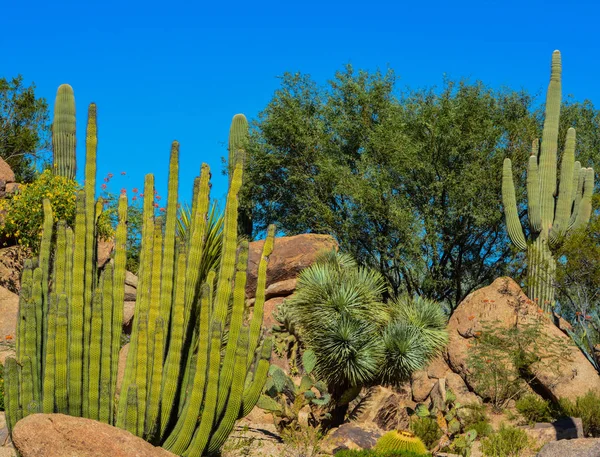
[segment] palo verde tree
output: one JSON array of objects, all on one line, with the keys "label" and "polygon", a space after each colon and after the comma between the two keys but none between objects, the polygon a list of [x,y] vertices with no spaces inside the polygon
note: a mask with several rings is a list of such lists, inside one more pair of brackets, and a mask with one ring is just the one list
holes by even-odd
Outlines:
[{"label": "palo verde tree", "polygon": [[557,183],[557,159],[559,124],[561,104],[561,78],[562,68],[560,51],[555,51],[552,56],[551,75],[546,101],[544,126],[541,147],[536,139],[533,144],[527,167],[527,187],[529,232],[527,237],[522,227],[516,200],[511,159],[505,158],[502,177],[502,191],[508,232],[511,240],[516,247],[527,252],[528,267],[527,280],[528,294],[530,298],[538,301],[540,306],[547,312],[553,311],[555,291],[556,261],[554,254],[571,232],[585,226],[589,221],[592,208],[591,199],[594,186],[594,172],[592,168],[584,168],[575,158],[576,133],[574,128],[569,128],[566,137],[560,172],[560,178]]}]

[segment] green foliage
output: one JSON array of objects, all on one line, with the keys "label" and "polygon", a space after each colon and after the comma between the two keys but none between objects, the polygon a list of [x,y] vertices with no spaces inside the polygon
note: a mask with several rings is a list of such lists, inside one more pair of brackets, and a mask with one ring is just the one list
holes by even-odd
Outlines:
[{"label": "green foliage", "polygon": [[427,449],[421,440],[412,433],[404,431],[394,431],[387,432],[387,433],[380,437],[376,444],[375,449],[379,451],[409,451],[417,454],[418,455],[423,455],[427,454]]},{"label": "green foliage", "polygon": [[[0,200],[0,210],[6,211],[0,230],[0,235],[5,239],[5,243],[12,241],[24,246],[37,250],[40,241],[43,219],[43,207],[42,202],[45,198],[49,200],[55,216],[55,222],[62,219],[72,226],[75,219],[75,205],[76,193],[79,189],[78,184],[74,181],[61,176],[55,176],[50,170],[46,170],[32,183],[21,186],[18,192],[9,198]],[[106,216],[101,216],[98,222],[98,236],[103,239],[112,236],[113,230]]]},{"label": "green foliage", "polygon": [[515,405],[517,410],[529,423],[544,422],[550,422],[555,419],[550,402],[539,397],[539,396],[532,394],[528,394],[517,400]]},{"label": "green foliage", "polygon": [[485,457],[519,457],[523,455],[526,450],[530,447],[530,440],[527,434],[524,430],[514,427],[502,424],[499,430],[483,440],[481,448]]},{"label": "green foliage", "polygon": [[548,324],[546,315],[540,310],[536,317],[520,312],[525,303],[514,303],[515,315],[515,324],[508,328],[493,322],[481,322],[482,330],[476,334],[469,352],[467,362],[472,374],[472,382],[477,385],[477,391],[482,393],[496,411],[502,410],[510,400],[516,400],[529,390],[528,386],[536,383],[538,375],[542,370],[547,373],[558,372],[558,367],[562,360],[569,357],[570,347],[565,347],[563,341],[545,332],[543,326]]},{"label": "green foliage", "polygon": [[583,423],[584,435],[589,436],[600,437],[600,393],[591,391],[581,397],[578,397],[574,403],[566,399],[560,400],[560,405],[563,413],[569,416],[581,418]]},{"label": "green foliage", "polygon": [[5,404],[4,399],[5,395],[4,384],[4,366],[0,364],[0,411],[4,411],[5,409]]},{"label": "green foliage", "polygon": [[324,383],[316,381],[312,373],[316,360],[314,352],[308,349],[302,356],[304,373],[299,382],[295,383],[293,379],[289,377],[278,367],[272,365],[265,387],[265,392],[259,400],[257,406],[273,414],[274,422],[278,430],[300,430],[299,413],[307,406],[309,410],[308,421],[309,425],[320,429],[324,421],[330,418],[328,408],[331,398]]},{"label": "green foliage", "polygon": [[502,175],[502,193],[508,233],[513,244],[519,249],[527,252],[528,264],[528,296],[539,301],[539,305],[547,312],[553,312],[555,301],[556,251],[573,230],[584,227],[589,221],[592,209],[591,201],[594,185],[594,172],[592,168],[581,167],[581,163],[575,160],[576,135],[573,127],[567,131],[563,155],[561,160],[560,181],[558,186],[556,175],[560,109],[561,105],[561,78],[562,68],[560,51],[554,51],[552,58],[551,76],[546,99],[544,127],[541,145],[534,139],[527,169],[527,186],[529,234],[526,239],[520,219],[513,179],[511,158],[505,158]]},{"label": "green foliage", "polygon": [[335,456],[338,457],[419,457],[423,455],[422,453],[418,453],[407,451],[382,451],[371,449],[373,450],[343,450],[336,452]]},{"label": "green foliage", "polygon": [[253,209],[254,234],[260,233],[271,222],[290,235],[307,232],[332,234],[340,243],[341,249],[352,254],[361,265],[375,268],[390,285],[393,293],[407,292],[447,303],[453,308],[471,291],[503,274],[515,256],[506,245],[507,238],[502,219],[500,174],[504,157],[515,157],[519,168],[524,167],[531,141],[538,131],[537,121],[530,112],[532,97],[525,92],[494,91],[480,82],[445,81],[443,87],[398,92],[394,73],[358,71],[349,66],[336,73],[327,86],[320,86],[306,74],[285,74],[273,98],[260,114],[248,147],[248,180],[243,191],[243,205]]},{"label": "green foliage", "polygon": [[11,167],[15,174],[16,182],[23,183],[32,182],[36,176],[36,162],[43,161],[48,158],[50,126],[48,106],[45,98],[36,98],[34,83],[27,87],[23,81],[23,77],[20,75],[10,79],[0,77],[0,155]]},{"label": "green foliage", "polygon": [[315,263],[300,273],[295,295],[286,302],[288,319],[297,327],[302,340],[316,355],[315,375],[325,381],[338,403],[349,389],[380,383],[396,384],[408,379],[411,373],[421,368],[444,347],[448,337],[445,330],[446,319],[439,305],[428,300],[400,298],[387,304],[383,303],[384,279],[376,271],[357,266],[349,255],[330,252],[317,259]]},{"label": "green foliage", "polygon": [[428,449],[433,448],[443,435],[443,433],[435,418],[427,416],[428,417],[417,417],[411,421],[410,426],[411,431],[418,437],[421,439]]}]

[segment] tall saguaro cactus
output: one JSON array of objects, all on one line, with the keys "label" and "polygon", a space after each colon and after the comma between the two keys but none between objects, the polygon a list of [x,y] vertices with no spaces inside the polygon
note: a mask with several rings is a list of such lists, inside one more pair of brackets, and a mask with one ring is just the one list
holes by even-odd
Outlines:
[{"label": "tall saguaro cactus", "polygon": [[267,261],[273,247],[274,228],[270,226],[258,272],[259,291],[250,320],[246,323],[245,287],[248,245],[237,240],[238,208],[237,196],[242,183],[243,159],[237,159],[227,198],[219,268],[212,264],[214,235],[207,221],[209,207],[210,169],[203,163],[200,177],[195,180],[193,207],[188,238],[176,238],[179,143],[173,142],[170,161],[168,206],[165,220],[155,217],[153,204],[154,178],[148,174],[145,180],[141,257],[136,308],[129,351],[119,398],[116,387],[123,309],[126,254],[127,197],[123,194],[119,200],[114,259],[101,271],[97,271],[95,226],[101,206],[94,199],[96,160],[96,106],[91,104],[89,114],[86,147],[86,177],[84,190],[78,193],[74,232],[61,220],[54,227],[52,210],[48,202],[44,201],[45,219],[40,257],[27,262],[23,274],[17,342],[17,359],[8,359],[6,366],[7,417],[10,430],[22,417],[35,412],[59,412],[114,424],[182,456],[200,456],[217,452],[231,431],[236,420],[248,414],[257,401],[267,376],[271,351],[271,340],[261,341]]},{"label": "tall saguaro cactus", "polygon": [[76,169],[76,125],[74,92],[71,86],[67,84],[63,84],[58,88],[54,108],[54,118],[52,128],[53,162],[55,174],[66,177],[70,179],[75,179]]},{"label": "tall saguaro cactus", "polygon": [[541,147],[536,139],[533,143],[527,169],[527,182],[529,237],[526,236],[520,221],[516,199],[511,160],[506,158],[503,165],[502,191],[508,235],[516,247],[527,252],[528,268],[527,284],[529,297],[538,301],[539,305],[547,312],[551,312],[554,304],[554,286],[556,263],[553,253],[571,232],[588,224],[591,213],[591,201],[594,185],[594,172],[592,168],[582,168],[580,162],[575,161],[575,129],[568,130],[561,163],[560,178],[557,186],[557,159],[559,120],[561,101],[561,54],[555,50],[552,57],[551,76],[546,99],[546,108]]}]

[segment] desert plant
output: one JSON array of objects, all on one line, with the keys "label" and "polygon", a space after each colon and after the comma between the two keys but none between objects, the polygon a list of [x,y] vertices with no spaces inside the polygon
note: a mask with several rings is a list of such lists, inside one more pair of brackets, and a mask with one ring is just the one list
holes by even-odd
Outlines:
[{"label": "desert plant", "polygon": [[[267,376],[271,351],[270,339],[260,345],[267,263],[273,245],[274,227],[270,228],[259,265],[257,297],[248,325],[244,324],[247,242],[237,246],[237,196],[242,180],[242,164],[237,164],[228,195],[225,215],[220,268],[200,277],[200,267],[207,234],[206,216],[209,204],[209,167],[204,164],[194,188],[193,214],[189,240],[177,244],[175,233],[177,213],[178,164],[179,144],[174,142],[171,150],[167,212],[165,220],[155,219],[152,198],[144,201],[140,276],[132,336],[120,396],[115,402],[117,363],[120,349],[126,256],[126,229],[127,197],[120,196],[115,258],[99,273],[96,269],[96,225],[103,204],[94,201],[96,165],[96,107],[91,104],[88,120],[85,189],[78,193],[74,232],[63,220],[55,225],[50,202],[44,199],[44,224],[39,258],[27,261],[23,273],[17,336],[16,358],[8,358],[6,364],[7,419],[10,431],[20,418],[35,412],[57,412],[90,418],[114,424],[178,454],[193,457],[218,451],[238,419],[249,413],[258,399]],[[145,177],[145,194],[153,195],[154,183],[152,174]]]},{"label": "desert plant", "polygon": [[407,451],[412,452],[418,455],[423,455],[427,454],[427,449],[422,441],[418,437],[411,433],[406,431],[394,431],[396,430],[385,433],[381,438],[378,439],[374,450],[387,452],[394,451]]},{"label": "desert plant", "polygon": [[64,84],[58,87],[54,109],[54,118],[52,126],[53,166],[55,175],[64,177],[71,180],[75,180],[76,170],[76,131],[75,100],[73,90],[69,84]]},{"label": "desert plant", "polygon": [[381,451],[373,449],[368,450],[343,450],[336,452],[335,456],[338,457],[422,457],[424,454],[407,451]]},{"label": "desert plant", "polygon": [[370,269],[358,267],[352,258],[345,254],[329,252],[318,258],[314,264],[300,272],[296,293],[287,302],[287,314],[308,349],[312,349],[316,356],[315,375],[327,383],[329,391],[340,406],[354,399],[361,387],[379,383],[396,384],[408,379],[412,372],[421,368],[445,345],[447,338],[445,329],[446,319],[439,304],[421,298],[413,299],[404,297],[385,303],[381,299],[386,286],[380,274]]},{"label": "desert plant", "polygon": [[418,437],[421,439],[428,449],[432,449],[439,441],[442,437],[443,433],[437,422],[436,418],[428,416],[418,417],[418,416],[411,420],[410,427],[411,431]]},{"label": "desert plant", "polygon": [[[21,185],[17,193],[5,199],[0,200],[0,211],[5,212],[0,225],[0,234],[6,242],[10,241],[26,247],[32,248],[36,253],[39,246],[44,215],[42,202],[45,198],[49,200],[54,213],[55,221],[63,220],[72,225],[75,219],[76,207],[76,194],[79,189],[77,182],[62,176],[55,175],[49,170],[45,170],[33,183]],[[99,237],[105,239],[113,235],[113,231],[110,222],[105,216],[101,215],[98,221],[97,232]]]},{"label": "desert plant", "polygon": [[538,422],[550,422],[555,419],[550,402],[534,394],[527,394],[517,400],[515,406],[517,410],[525,419],[530,424]]},{"label": "desert plant", "polygon": [[561,412],[569,416],[575,417],[579,417],[582,419],[584,434],[586,436],[600,437],[600,393],[591,391],[578,398],[573,402],[567,399],[562,399],[560,402]]},{"label": "desert plant", "polygon": [[502,424],[499,430],[483,440],[481,448],[485,457],[520,457],[530,446],[530,440],[527,434],[524,430],[514,427]]},{"label": "desert plant", "polygon": [[272,366],[269,371],[269,377],[265,385],[265,392],[259,399],[257,406],[272,413],[276,427],[281,431],[300,428],[299,414],[306,406],[310,411],[308,421],[309,425],[320,429],[323,422],[329,418],[327,407],[330,402],[331,398],[323,382],[316,381],[312,373],[316,360],[314,352],[309,350],[302,355],[304,374],[298,384],[278,367]]},{"label": "desert plant", "polygon": [[547,312],[553,311],[556,264],[554,253],[571,232],[588,224],[591,213],[591,201],[594,185],[594,172],[592,168],[582,168],[580,163],[575,161],[575,129],[569,128],[562,158],[559,185],[556,178],[559,121],[561,101],[561,56],[559,51],[554,51],[552,58],[551,76],[547,94],[545,119],[541,145],[535,139],[527,170],[527,185],[529,232],[529,241],[526,237],[521,224],[515,193],[511,161],[508,157],[504,161],[502,180],[502,193],[508,234],[513,244],[519,249],[527,252],[528,266],[527,284],[529,297],[539,301],[539,305]]}]

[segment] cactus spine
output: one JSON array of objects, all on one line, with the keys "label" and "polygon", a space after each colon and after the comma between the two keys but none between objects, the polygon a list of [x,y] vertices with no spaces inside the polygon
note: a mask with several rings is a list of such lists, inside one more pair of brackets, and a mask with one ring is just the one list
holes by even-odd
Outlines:
[{"label": "cactus spine", "polygon": [[73,90],[71,86],[67,84],[63,84],[58,88],[55,101],[54,114],[54,118],[52,128],[52,136],[54,171],[56,175],[63,176],[69,179],[75,179],[76,169],[76,129],[75,102]]},{"label": "cactus spine", "polygon": [[571,232],[587,225],[591,214],[591,200],[594,184],[594,172],[592,168],[582,168],[580,163],[575,161],[575,128],[568,129],[562,160],[559,185],[557,187],[557,151],[559,122],[561,99],[561,54],[555,50],[552,57],[551,74],[546,101],[546,112],[541,147],[536,139],[533,144],[527,167],[527,184],[529,232],[529,240],[525,235],[519,217],[514,186],[511,160],[506,158],[503,165],[502,192],[508,234],[514,245],[519,249],[527,252],[528,266],[527,284],[529,297],[538,301],[539,306],[547,312],[552,312],[554,304],[554,286],[556,263],[553,253]]},{"label": "cactus spine", "polygon": [[[249,413],[257,401],[267,376],[271,349],[270,339],[260,344],[264,297],[258,300],[249,325],[244,325],[247,243],[242,243],[239,249],[237,236],[238,208],[237,195],[242,183],[242,158],[237,161],[228,195],[221,244],[207,220],[209,209],[210,169],[202,164],[200,176],[195,180],[193,214],[186,239],[176,239],[179,143],[173,142],[170,162],[168,207],[165,221],[155,217],[153,203],[154,177],[147,174],[145,181],[141,256],[137,300],[130,346],[119,401],[115,402],[117,369],[122,325],[126,255],[127,197],[120,196],[114,257],[101,272],[97,272],[95,227],[102,203],[94,201],[96,146],[96,108],[91,104],[89,111],[85,186],[76,199],[75,231],[60,220],[54,228],[50,203],[44,202],[45,220],[39,264],[35,259],[27,263],[22,280],[17,359],[7,360],[7,415],[10,428],[24,415],[39,411],[68,413],[114,424],[183,456],[199,456],[217,451],[231,431],[237,419]],[[270,227],[259,266],[258,283],[264,290],[267,260],[273,247],[274,229]],[[211,265],[217,240],[221,249],[221,263],[217,272]],[[56,242],[52,242],[52,230],[56,232]],[[38,328],[45,329],[41,338]]]}]

